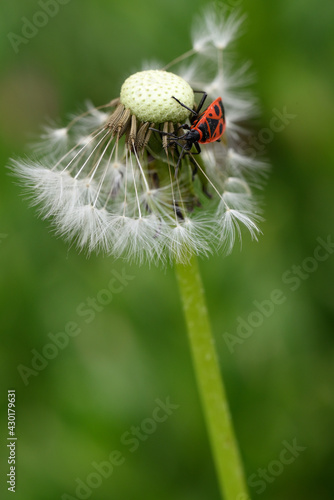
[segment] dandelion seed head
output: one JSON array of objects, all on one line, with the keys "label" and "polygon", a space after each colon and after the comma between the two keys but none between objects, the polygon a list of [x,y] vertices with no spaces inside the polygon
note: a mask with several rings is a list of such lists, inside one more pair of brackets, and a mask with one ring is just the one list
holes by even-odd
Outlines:
[{"label": "dandelion seed head", "polygon": [[[193,48],[167,65],[173,72],[154,68],[154,64],[143,66],[144,70],[134,74],[125,80],[120,90],[120,96],[102,106],[95,107],[90,102],[63,127],[46,126],[34,150],[34,158],[12,160],[11,168],[29,194],[31,204],[38,207],[39,214],[44,218],[51,218],[56,233],[89,254],[93,251],[139,263],[167,264],[175,261],[185,263],[194,255],[206,257],[215,251],[231,252],[236,241],[241,239],[243,226],[250,234],[252,239],[258,238],[261,219],[256,192],[263,184],[269,165],[261,158],[248,157],[241,146],[247,141],[247,123],[257,110],[257,103],[247,88],[254,81],[249,62],[237,64],[230,54],[231,44],[239,35],[245,16],[212,8],[205,10],[193,32]],[[220,95],[224,104],[226,129],[219,142],[201,141],[201,153],[195,150],[187,139],[188,129],[196,130],[194,119],[200,98],[193,89],[207,93],[208,97],[201,112]]]},{"label": "dandelion seed head", "polygon": [[194,101],[194,94],[192,89],[188,83],[180,77],[170,72],[159,70],[149,70],[139,72],[129,77],[122,86],[120,96],[121,103],[133,113],[137,118],[143,122],[163,123],[170,121],[176,123],[185,121],[189,115],[189,111],[178,104],[172,97],[175,97],[187,106],[193,109]]}]

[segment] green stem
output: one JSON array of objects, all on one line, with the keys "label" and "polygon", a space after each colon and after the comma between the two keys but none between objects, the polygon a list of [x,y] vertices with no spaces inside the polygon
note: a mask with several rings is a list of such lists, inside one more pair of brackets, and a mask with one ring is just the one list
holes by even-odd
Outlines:
[{"label": "green stem", "polygon": [[242,465],[234,433],[224,386],[221,375],[214,342],[209,321],[208,314],[203,287],[196,257],[192,257],[191,261],[188,265],[176,264],[176,269],[190,341],[194,366],[201,399],[212,449],[222,495],[225,500],[245,500],[249,499]]}]

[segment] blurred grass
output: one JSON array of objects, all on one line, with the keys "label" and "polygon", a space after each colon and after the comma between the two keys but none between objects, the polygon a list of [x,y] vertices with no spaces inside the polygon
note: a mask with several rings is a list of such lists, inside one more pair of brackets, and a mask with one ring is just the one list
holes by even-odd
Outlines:
[{"label": "blurred grass", "polygon": [[[206,1],[156,2],[72,0],[15,55],[7,37],[8,32],[20,33],[23,15],[30,20],[39,7],[35,1],[14,0],[4,8],[0,26],[0,110],[1,205],[0,233],[8,236],[0,240],[1,272],[1,430],[5,439],[6,390],[15,386],[17,393],[18,459],[17,500],[58,499],[65,492],[74,495],[75,478],[85,479],[93,470],[91,462],[106,460],[112,449],[121,449],[127,459],[91,496],[100,500],[109,498],[210,499],[219,498],[195,384],[173,270],[140,268],[101,257],[86,258],[49,233],[47,223],[37,219],[5,168],[8,157],[23,155],[29,138],[37,133],[47,117],[64,119],[88,98],[98,105],[117,95],[122,81],[147,59],[169,61],[190,47],[189,33],[192,19]],[[253,59],[263,111],[259,128],[268,127],[274,110],[286,108],[297,117],[267,147],[273,169],[265,192],[265,221],[259,244],[252,243],[245,234],[242,252],[237,249],[227,258],[216,256],[202,263],[203,278],[235,423],[248,477],[278,458],[285,440],[307,447],[260,495],[264,499],[332,499],[334,494],[331,466],[333,462],[333,296],[333,254],[293,292],[282,281],[282,274],[312,255],[318,238],[333,234],[333,87],[329,69],[333,59],[332,24],[334,5],[330,3],[321,6],[313,0],[275,3],[261,0],[255,3],[246,0],[240,4],[248,14],[247,31],[238,43],[240,56]],[[30,365],[32,348],[40,351],[48,340],[47,334],[62,331],[69,321],[76,321],[83,331],[25,387],[17,371],[17,364]],[[254,309],[253,300],[264,301],[278,287],[287,298],[231,356],[223,337],[225,331],[235,335],[238,315],[245,319]],[[88,325],[75,313],[78,305],[107,286],[111,270],[124,269],[136,278]],[[119,442],[123,433],[152,415],[156,398],[167,398],[181,406],[132,454]],[[6,492],[7,450],[1,445],[2,489]]]}]

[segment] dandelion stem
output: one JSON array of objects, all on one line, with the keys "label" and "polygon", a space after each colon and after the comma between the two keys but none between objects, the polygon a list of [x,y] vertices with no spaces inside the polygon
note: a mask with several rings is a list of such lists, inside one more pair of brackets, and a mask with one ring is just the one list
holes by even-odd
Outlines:
[{"label": "dandelion stem", "polygon": [[188,331],[195,371],[200,395],[205,416],[221,492],[224,500],[249,500],[243,469],[234,433],[227,400],[211,330],[202,282],[196,257],[192,257],[188,265],[176,264],[176,270]]}]

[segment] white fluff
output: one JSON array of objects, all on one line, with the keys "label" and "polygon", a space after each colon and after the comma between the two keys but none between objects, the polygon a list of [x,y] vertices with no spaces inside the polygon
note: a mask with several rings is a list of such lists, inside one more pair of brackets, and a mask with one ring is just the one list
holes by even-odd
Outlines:
[{"label": "white fluff", "polygon": [[227,9],[209,6],[197,20],[197,21],[194,25],[192,36],[194,49],[198,52],[204,51],[207,46],[211,44],[216,48],[222,50],[227,48],[234,40],[240,36],[240,29],[246,17],[245,15],[241,16],[239,11],[236,10],[230,14]]}]

